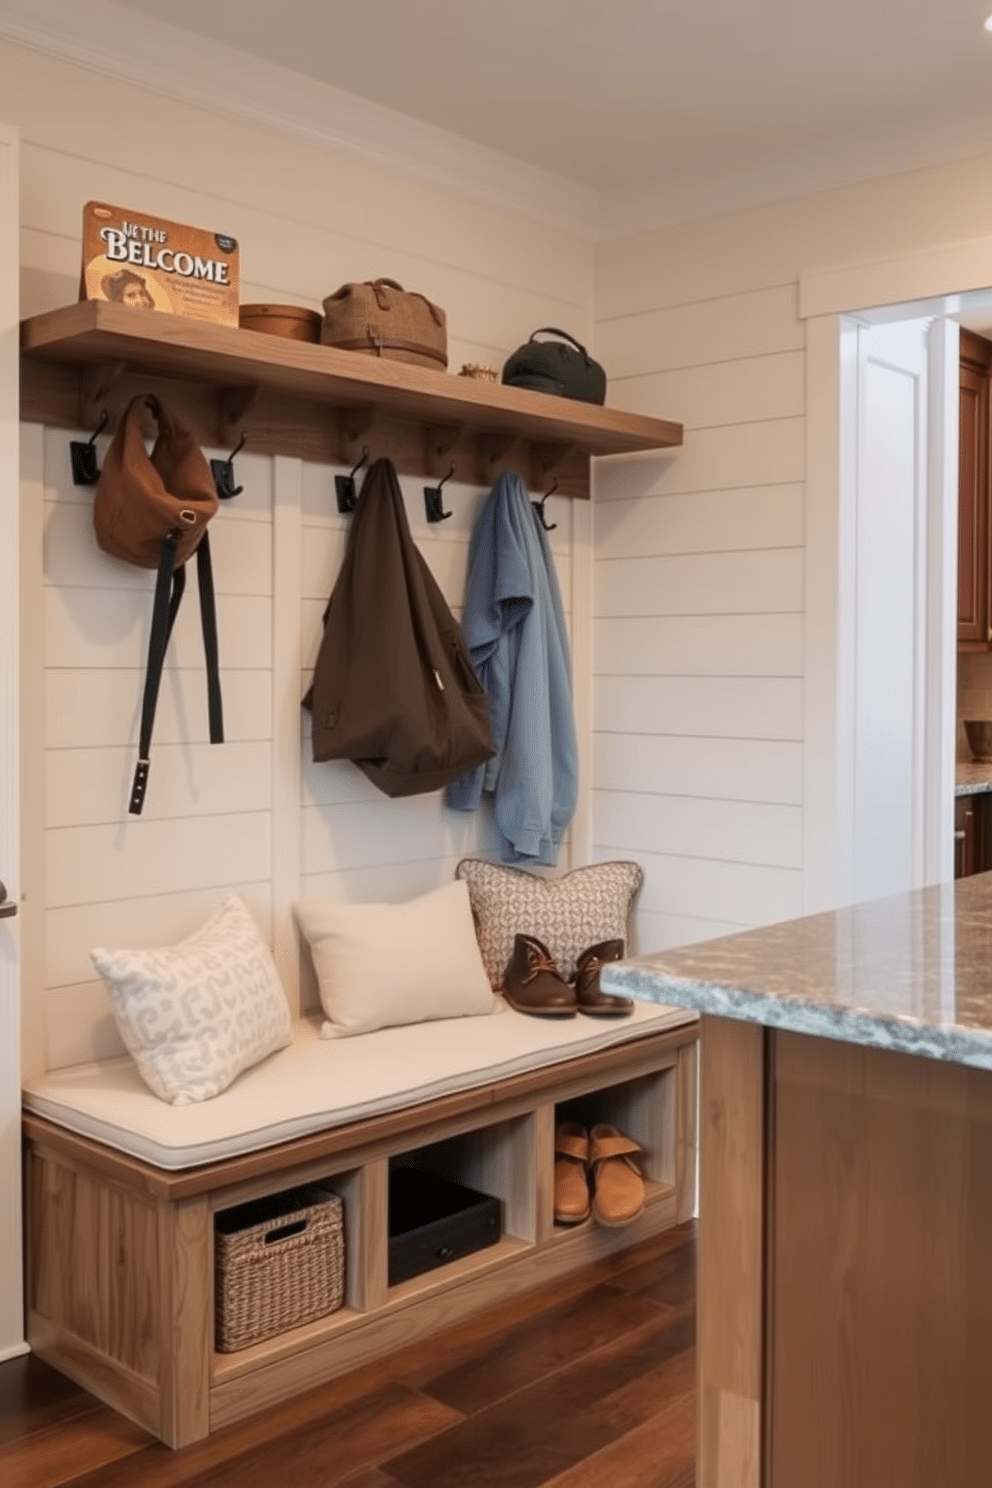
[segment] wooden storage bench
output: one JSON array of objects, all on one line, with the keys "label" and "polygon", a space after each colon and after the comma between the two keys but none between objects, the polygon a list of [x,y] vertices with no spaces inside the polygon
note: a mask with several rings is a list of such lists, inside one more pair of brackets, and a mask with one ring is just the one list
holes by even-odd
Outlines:
[{"label": "wooden storage bench", "polygon": [[[247,1149],[191,1163],[181,1136],[175,1151],[182,1166],[124,1149],[128,1111],[144,1109],[145,1096],[129,1061],[115,1061],[111,1078],[98,1065],[29,1083],[25,1090],[27,1339],[35,1353],[172,1446],[183,1445],[467,1315],[678,1223],[695,1213],[696,1115],[696,1015],[639,1004],[634,1019],[453,1019],[435,1035],[427,1025],[323,1044],[311,1030],[203,1108],[157,1104],[156,1123],[226,1120],[224,1102],[230,1092],[234,1111],[275,1102],[281,1069],[284,1085],[312,1090],[355,1062],[389,1080],[390,1060],[410,1034],[408,1065],[420,1071],[421,1090],[401,1089],[364,1115],[356,1100],[326,1112],[310,1111],[245,1135]],[[246,1201],[319,1180],[343,1197],[345,1226],[345,1305],[329,1315],[234,1353],[214,1348],[214,1214]],[[387,1283],[388,1173],[391,1158],[441,1174],[500,1198],[503,1230],[497,1244],[392,1287]],[[648,1197],[644,1213],[625,1229],[556,1226],[553,1217],[554,1127],[559,1120],[609,1121],[643,1144]],[[469,1045],[464,1080],[440,1058],[433,1068],[423,1062],[432,1039],[450,1037],[450,1022]],[[545,1041],[525,1058],[509,1057],[507,1039]],[[111,1141],[94,1134],[102,1103],[114,1125]]]}]

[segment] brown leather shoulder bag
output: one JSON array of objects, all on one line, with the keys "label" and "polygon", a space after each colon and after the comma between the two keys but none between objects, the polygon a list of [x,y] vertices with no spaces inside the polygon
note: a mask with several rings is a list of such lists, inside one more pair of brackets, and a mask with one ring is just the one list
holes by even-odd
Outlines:
[{"label": "brown leather shoulder bag", "polygon": [[[189,430],[153,395],[139,395],[130,401],[107,452],[95,494],[94,529],[99,547],[118,559],[157,572],[140,727],[139,754],[129,804],[130,814],[141,814],[147,785],[151,739],[165,654],[185,588],[185,562],[195,551],[207,677],[210,743],[223,742],[223,728],[214,590],[207,525],[218,509],[218,494],[208,463]],[[142,424],[145,408],[153,414],[159,431],[150,455],[146,450]]]}]

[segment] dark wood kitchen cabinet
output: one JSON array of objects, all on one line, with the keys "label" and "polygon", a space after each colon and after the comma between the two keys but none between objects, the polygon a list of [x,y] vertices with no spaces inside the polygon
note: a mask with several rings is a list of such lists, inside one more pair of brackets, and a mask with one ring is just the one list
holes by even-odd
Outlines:
[{"label": "dark wood kitchen cabinet", "polygon": [[992,794],[986,791],[960,795],[955,797],[955,834],[954,877],[960,878],[992,869]]},{"label": "dark wood kitchen cabinet", "polygon": [[992,385],[992,341],[963,328],[960,339],[959,405],[958,590],[957,640],[960,651],[989,651],[992,647],[992,585],[990,581],[992,528],[990,521],[990,389]]}]

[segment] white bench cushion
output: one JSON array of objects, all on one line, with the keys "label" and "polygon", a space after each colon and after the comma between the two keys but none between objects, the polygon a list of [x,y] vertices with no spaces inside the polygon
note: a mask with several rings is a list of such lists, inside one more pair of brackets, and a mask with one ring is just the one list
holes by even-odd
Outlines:
[{"label": "white bench cushion", "polygon": [[166,1105],[146,1087],[130,1057],[76,1066],[44,1074],[24,1083],[24,1108],[166,1170],[179,1170],[255,1151],[290,1139],[414,1105],[631,1040],[648,1033],[697,1021],[693,1012],[638,1001],[632,1016],[617,1020],[593,1018],[545,1019],[520,1014],[500,1003],[492,1015],[436,1021],[384,1029],[340,1041],[320,1039],[319,1022],[305,1019],[295,1024],[292,1042],[237,1078],[224,1092],[206,1102],[183,1106]]}]

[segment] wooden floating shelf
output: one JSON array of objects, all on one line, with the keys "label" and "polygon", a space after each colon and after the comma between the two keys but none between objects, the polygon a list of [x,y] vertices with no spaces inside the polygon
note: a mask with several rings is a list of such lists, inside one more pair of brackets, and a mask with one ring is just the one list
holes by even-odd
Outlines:
[{"label": "wooden floating shelf", "polygon": [[21,419],[74,429],[95,429],[104,410],[114,426],[128,400],[138,392],[154,391],[184,415],[203,445],[233,448],[243,433],[252,452],[293,455],[336,464],[355,463],[366,447],[373,458],[388,454],[402,472],[435,478],[452,470],[455,479],[487,484],[503,469],[516,468],[535,490],[558,480],[558,495],[588,497],[590,457],[668,449],[682,444],[681,424],[308,343],[295,342],[256,332],[98,301],[86,301],[28,319],[21,323]]}]

